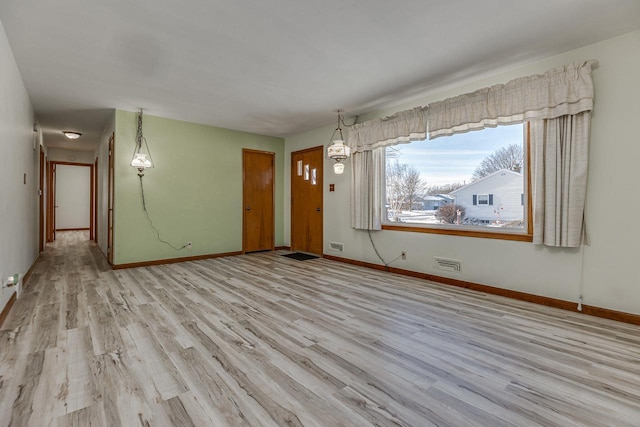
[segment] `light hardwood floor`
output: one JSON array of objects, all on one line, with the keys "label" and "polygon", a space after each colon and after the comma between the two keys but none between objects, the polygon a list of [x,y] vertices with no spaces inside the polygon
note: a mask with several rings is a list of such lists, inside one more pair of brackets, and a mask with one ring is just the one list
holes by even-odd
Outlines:
[{"label": "light hardwood floor", "polygon": [[640,328],[633,326],[325,260],[295,261],[270,252],[163,266],[110,271],[101,253],[80,232],[60,233],[60,239],[40,257],[29,282],[0,330],[0,425],[31,426],[182,426],[295,425],[316,426],[404,425],[419,426],[530,426],[640,426]]}]

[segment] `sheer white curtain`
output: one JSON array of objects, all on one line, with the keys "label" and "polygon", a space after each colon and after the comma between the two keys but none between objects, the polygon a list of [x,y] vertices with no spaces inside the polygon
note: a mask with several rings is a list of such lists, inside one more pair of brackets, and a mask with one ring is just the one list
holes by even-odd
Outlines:
[{"label": "sheer white curtain", "polygon": [[567,115],[556,118],[532,122],[531,129],[533,174],[534,226],[533,243],[559,247],[577,247],[582,244],[584,233],[584,212],[587,182],[589,137],[590,131],[590,111],[571,115]]},{"label": "sheer white curtain", "polygon": [[382,210],[382,200],[383,194],[382,190],[384,183],[384,148],[376,148],[378,149],[357,152],[352,155],[352,190],[351,223],[353,228],[367,230],[381,230]]}]

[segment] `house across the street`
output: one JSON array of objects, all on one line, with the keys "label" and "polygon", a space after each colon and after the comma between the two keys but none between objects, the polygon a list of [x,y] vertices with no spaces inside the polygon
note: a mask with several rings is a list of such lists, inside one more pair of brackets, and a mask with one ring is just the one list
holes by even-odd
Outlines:
[{"label": "house across the street", "polygon": [[436,210],[440,207],[449,204],[453,203],[455,199],[453,196],[446,194],[439,194],[431,196],[427,196],[423,198],[423,205],[422,210]]},{"label": "house across the street", "polygon": [[524,179],[522,173],[503,169],[449,193],[455,197],[455,204],[465,207],[465,222],[490,223],[503,223],[515,221],[522,221],[524,217]]}]

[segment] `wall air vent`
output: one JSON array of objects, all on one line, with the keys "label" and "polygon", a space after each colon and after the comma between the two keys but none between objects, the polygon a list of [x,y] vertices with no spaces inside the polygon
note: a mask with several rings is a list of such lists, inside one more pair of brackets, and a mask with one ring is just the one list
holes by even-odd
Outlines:
[{"label": "wall air vent", "polygon": [[339,252],[343,252],[344,250],[344,245],[343,243],[335,242],[330,242],[330,246],[331,250]]},{"label": "wall air vent", "polygon": [[448,258],[438,257],[434,257],[434,269],[439,270],[451,272],[461,272],[462,268],[462,261]]}]

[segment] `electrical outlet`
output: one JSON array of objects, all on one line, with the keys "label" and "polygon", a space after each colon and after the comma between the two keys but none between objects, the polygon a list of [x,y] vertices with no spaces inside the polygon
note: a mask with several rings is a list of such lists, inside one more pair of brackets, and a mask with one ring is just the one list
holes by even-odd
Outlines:
[{"label": "electrical outlet", "polygon": [[406,260],[406,251],[402,251],[401,254],[401,258],[402,260]]},{"label": "electrical outlet", "polygon": [[188,241],[186,245],[186,247],[191,248],[192,246],[192,241]]}]

